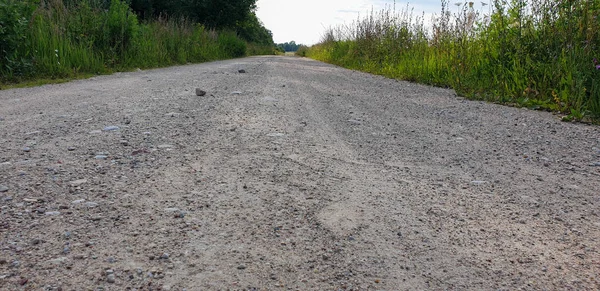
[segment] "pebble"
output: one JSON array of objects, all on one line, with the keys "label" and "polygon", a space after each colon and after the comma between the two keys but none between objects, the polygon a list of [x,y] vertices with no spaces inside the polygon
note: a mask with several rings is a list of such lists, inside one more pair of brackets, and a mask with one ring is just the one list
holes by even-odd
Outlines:
[{"label": "pebble", "polygon": [[68,258],[66,257],[59,257],[61,258],[52,259],[47,261],[48,263],[55,264],[60,264],[64,263],[68,261]]},{"label": "pebble", "polygon": [[75,187],[76,187],[81,185],[87,183],[87,180],[85,179],[78,179],[80,180],[75,180],[68,183],[72,186]]},{"label": "pebble", "polygon": [[93,208],[98,206],[98,203],[94,202],[86,202],[85,205],[86,206],[89,208]]},{"label": "pebble", "polygon": [[109,158],[105,155],[97,155],[96,154],[95,159],[103,160]]},{"label": "pebble", "polygon": [[[109,257],[107,260],[108,263],[115,263],[116,261],[117,260],[113,257]],[[107,272],[109,271],[108,269]],[[111,269],[110,271],[112,271]]]},{"label": "pebble", "polygon": [[475,180],[470,182],[474,185],[482,185],[488,182],[486,181]]},{"label": "pebble", "polygon": [[73,147],[68,147],[67,150],[69,151],[73,151],[77,148]]},{"label": "pebble", "polygon": [[2,185],[0,185],[0,193],[7,192],[10,188],[6,186]]},{"label": "pebble", "polygon": [[279,100],[272,97],[266,97],[262,99],[265,101],[272,102],[278,102]]},{"label": "pebble", "polygon": [[160,257],[160,259],[165,259],[163,260],[169,259],[169,254],[167,253],[163,253]]},{"label": "pebble", "polygon": [[85,202],[85,199],[80,199],[72,201],[73,204],[79,204]]},{"label": "pebble", "polygon": [[117,126],[108,126],[104,128],[103,131],[115,131],[121,129]]},{"label": "pebble", "polygon": [[247,72],[243,69],[241,69],[237,71],[239,72],[237,73],[242,73],[242,74]]},{"label": "pebble", "polygon": [[285,135],[286,134],[280,133],[271,133],[267,134],[267,136],[272,137],[281,137]]},{"label": "pebble", "polygon": [[43,213],[48,216],[56,216],[62,214],[58,211],[51,211]]},{"label": "pebble", "polygon": [[233,95],[240,95],[243,93],[240,91],[234,91],[230,93]]},{"label": "pebble", "polygon": [[108,274],[107,277],[107,282],[110,283],[115,283],[115,281],[116,279],[114,274]]},{"label": "pebble", "polygon": [[158,145],[157,148],[162,149],[170,149],[174,147],[173,145],[167,144],[161,144],[163,145]]},{"label": "pebble", "polygon": [[362,124],[362,122],[358,120],[353,119],[349,119],[351,120],[348,120],[348,122],[354,125],[358,125]]},{"label": "pebble", "polygon": [[237,268],[237,269],[242,270],[246,269],[246,266],[244,265],[239,265]]},{"label": "pebble", "polygon": [[197,88],[195,90],[197,96],[205,96],[207,92],[202,90],[203,89]]},{"label": "pebble", "polygon": [[30,152],[31,150],[31,148],[29,147],[24,147],[23,150],[25,152]]},{"label": "pebble", "polygon": [[592,163],[591,166],[596,167],[600,167],[600,162],[594,162],[596,163]]},{"label": "pebble", "polygon": [[178,208],[165,208],[164,211],[167,212],[172,212],[170,213],[175,212],[180,212],[180,209]]}]

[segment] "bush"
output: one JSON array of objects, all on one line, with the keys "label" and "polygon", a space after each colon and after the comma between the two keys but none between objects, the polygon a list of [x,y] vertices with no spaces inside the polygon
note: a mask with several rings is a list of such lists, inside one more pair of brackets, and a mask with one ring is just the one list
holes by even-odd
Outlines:
[{"label": "bush", "polygon": [[302,57],[306,57],[308,52],[309,47],[302,45],[300,45],[295,53],[295,55]]},{"label": "bush", "polygon": [[2,75],[17,76],[23,76],[28,74],[31,70],[32,66],[30,53],[27,51],[28,33],[28,29],[29,21],[35,8],[34,2],[30,0],[25,1],[21,0],[5,0],[0,3],[0,51],[2,54],[0,61],[0,71]]},{"label": "bush", "polygon": [[242,40],[233,32],[223,32],[218,36],[218,41],[219,47],[225,56],[238,57],[242,57],[246,55],[246,51],[247,47],[246,43]]}]

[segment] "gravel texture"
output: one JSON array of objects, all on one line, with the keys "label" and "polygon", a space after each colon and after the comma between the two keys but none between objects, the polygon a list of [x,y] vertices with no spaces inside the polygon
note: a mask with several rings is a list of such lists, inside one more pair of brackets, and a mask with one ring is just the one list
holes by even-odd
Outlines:
[{"label": "gravel texture", "polygon": [[599,127],[560,122],[552,114],[464,100],[448,90],[401,82],[299,58],[287,57],[255,57],[242,59],[102,76],[63,84],[0,91],[0,290],[257,290],[583,290],[600,289],[600,134]]}]

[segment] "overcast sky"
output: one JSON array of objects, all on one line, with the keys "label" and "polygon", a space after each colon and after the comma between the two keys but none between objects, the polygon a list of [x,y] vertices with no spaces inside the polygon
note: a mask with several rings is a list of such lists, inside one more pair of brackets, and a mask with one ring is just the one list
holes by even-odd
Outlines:
[{"label": "overcast sky", "polygon": [[[364,16],[372,9],[377,11],[383,9],[385,5],[393,6],[394,0],[293,0],[289,1],[281,0],[257,0],[257,15],[267,28],[273,32],[274,42],[279,43],[288,42],[293,40],[299,43],[310,45],[318,43],[326,27],[348,24],[357,19],[359,15]],[[396,2],[396,10],[404,9],[408,5],[414,8],[415,15],[420,15],[425,12],[428,21],[433,13],[439,14],[441,7],[441,0],[421,0],[414,3],[404,2]]]}]

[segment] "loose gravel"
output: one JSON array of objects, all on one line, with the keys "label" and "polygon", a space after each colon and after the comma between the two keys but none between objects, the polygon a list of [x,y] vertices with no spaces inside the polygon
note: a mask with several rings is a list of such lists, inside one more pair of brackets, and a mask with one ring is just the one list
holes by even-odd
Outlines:
[{"label": "loose gravel", "polygon": [[242,59],[116,74],[62,84],[0,91],[0,290],[494,290],[600,290],[600,217],[600,131],[596,126],[560,122],[558,117],[548,113],[464,100],[449,90],[392,80],[300,58],[286,57],[255,57]]}]

